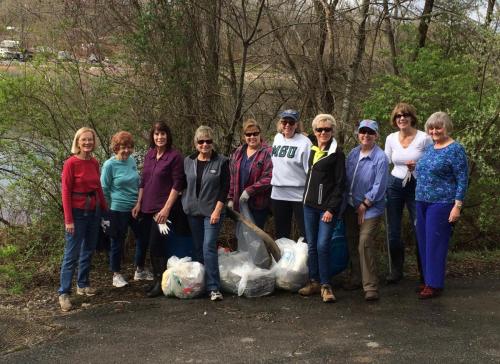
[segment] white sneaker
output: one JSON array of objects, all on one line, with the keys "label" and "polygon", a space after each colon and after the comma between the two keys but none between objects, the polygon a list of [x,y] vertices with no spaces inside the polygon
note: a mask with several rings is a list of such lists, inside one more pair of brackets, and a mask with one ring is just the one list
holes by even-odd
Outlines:
[{"label": "white sneaker", "polygon": [[114,287],[116,287],[120,288],[128,285],[128,283],[123,276],[123,275],[118,273],[113,275],[113,281],[112,283]]},{"label": "white sneaker", "polygon": [[211,301],[219,301],[223,300],[223,295],[219,292],[221,291],[211,291],[210,293],[210,297]]},{"label": "white sneaker", "polygon": [[141,271],[136,270],[134,274],[134,280],[136,281],[141,280],[145,280],[150,281],[154,280],[154,277],[152,273],[148,270],[145,269]]},{"label": "white sneaker", "polygon": [[93,288],[89,286],[83,288],[77,287],[77,292],[75,292],[79,295],[94,296],[96,293],[96,289]]},{"label": "white sneaker", "polygon": [[63,312],[67,312],[71,310],[72,309],[72,305],[68,294],[61,294],[59,297],[59,302],[61,309]]}]

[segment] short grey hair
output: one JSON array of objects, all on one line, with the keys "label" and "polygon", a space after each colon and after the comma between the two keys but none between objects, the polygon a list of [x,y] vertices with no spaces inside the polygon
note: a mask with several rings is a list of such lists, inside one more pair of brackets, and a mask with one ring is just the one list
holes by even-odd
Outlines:
[{"label": "short grey hair", "polygon": [[194,137],[194,143],[196,147],[197,141],[204,138],[213,140],[213,129],[208,126],[204,125],[202,125],[196,129]]},{"label": "short grey hair", "polygon": [[319,123],[324,121],[329,122],[331,127],[334,128],[335,128],[336,121],[335,121],[334,117],[330,114],[319,114],[313,119],[312,124],[313,131],[317,128]]},{"label": "short grey hair", "polygon": [[427,120],[424,127],[426,132],[430,129],[433,128],[443,128],[445,129],[447,133],[451,133],[453,129],[453,124],[449,115],[445,112],[440,111],[432,114]]}]

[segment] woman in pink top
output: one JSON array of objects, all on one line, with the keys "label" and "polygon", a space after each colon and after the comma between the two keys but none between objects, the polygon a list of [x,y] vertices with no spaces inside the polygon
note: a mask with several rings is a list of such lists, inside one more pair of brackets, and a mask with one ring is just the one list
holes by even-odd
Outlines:
[{"label": "woman in pink top", "polygon": [[78,265],[77,294],[91,296],[95,294],[95,290],[89,286],[89,274],[92,255],[97,243],[99,223],[101,216],[101,210],[107,210],[107,207],[100,181],[99,162],[92,156],[96,145],[96,132],[89,128],[83,127],[76,132],[71,149],[73,155],[65,161],[62,173],[62,196],[65,224],[65,235],[66,241],[64,255],[61,268],[61,284],[59,290],[59,301],[62,311],[69,311],[72,307],[70,299],[71,285],[74,272]]}]

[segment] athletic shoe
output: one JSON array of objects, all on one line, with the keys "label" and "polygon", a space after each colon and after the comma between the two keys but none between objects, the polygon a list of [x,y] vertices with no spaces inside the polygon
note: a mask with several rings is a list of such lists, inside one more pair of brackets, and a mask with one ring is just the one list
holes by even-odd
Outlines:
[{"label": "athletic shoe", "polygon": [[219,301],[223,300],[223,295],[219,292],[221,291],[211,291],[210,294],[210,300],[213,301]]},{"label": "athletic shoe", "polygon": [[59,302],[61,309],[63,312],[67,312],[71,310],[72,309],[72,305],[68,294],[63,294],[59,295]]},{"label": "athletic shoe", "polygon": [[321,287],[319,283],[311,280],[305,286],[300,289],[299,289],[298,293],[303,296],[308,296],[316,294],[319,294],[321,290]]},{"label": "athletic shoe", "polygon": [[89,286],[87,287],[82,287],[84,288],[77,287],[77,292],[76,292],[78,295],[93,296],[96,294],[96,289],[93,288]]},{"label": "athletic shoe", "polygon": [[114,287],[120,288],[128,285],[128,283],[125,279],[122,274],[114,274],[113,277],[112,283]]},{"label": "athletic shoe", "polygon": [[148,270],[145,269],[141,271],[136,270],[134,274],[134,279],[135,281],[144,280],[150,281],[154,280],[154,278],[153,274]]},{"label": "athletic shoe", "polygon": [[323,302],[327,303],[331,303],[336,302],[336,298],[333,293],[332,289],[330,285],[322,285],[321,288],[321,295]]}]

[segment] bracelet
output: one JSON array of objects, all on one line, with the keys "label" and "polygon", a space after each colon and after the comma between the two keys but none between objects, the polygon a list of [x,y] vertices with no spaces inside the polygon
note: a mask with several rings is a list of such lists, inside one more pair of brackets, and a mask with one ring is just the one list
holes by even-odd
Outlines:
[{"label": "bracelet", "polygon": [[368,210],[370,207],[372,206],[370,206],[366,203],[364,202],[366,201],[362,201],[362,203]]}]

